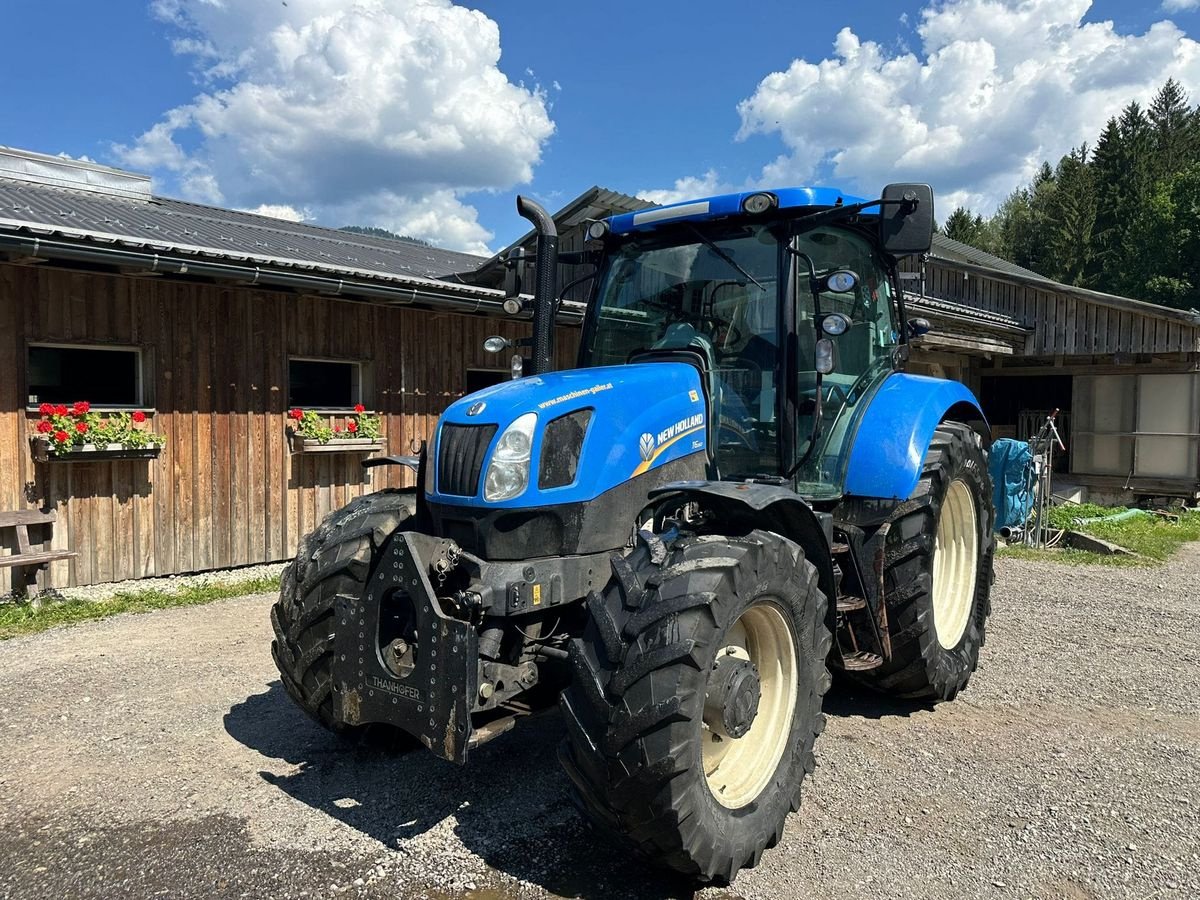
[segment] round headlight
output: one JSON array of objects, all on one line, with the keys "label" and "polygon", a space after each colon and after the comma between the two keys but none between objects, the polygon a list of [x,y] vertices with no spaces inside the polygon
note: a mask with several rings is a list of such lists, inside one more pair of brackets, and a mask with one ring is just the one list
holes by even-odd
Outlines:
[{"label": "round headlight", "polygon": [[505,299],[502,304],[502,307],[505,313],[511,315],[518,315],[522,310],[522,302],[516,298],[511,297]]},{"label": "round headlight", "polygon": [[832,273],[826,278],[826,283],[829,290],[836,293],[846,293],[852,291],[857,284],[857,277],[854,273],[847,270],[840,270]]},{"label": "round headlight", "polygon": [[742,207],[744,212],[755,215],[764,213],[775,207],[777,201],[774,195],[767,193],[756,193],[750,195],[743,200]]},{"label": "round headlight", "polygon": [[483,346],[485,351],[491,353],[497,353],[511,346],[511,342],[507,339],[501,336],[490,336],[484,340]]},{"label": "round headlight", "polygon": [[590,224],[587,230],[588,238],[594,240],[601,240],[609,231],[609,225],[607,221],[603,220],[599,220]]},{"label": "round headlight", "polygon": [[821,320],[821,330],[826,334],[832,336],[839,336],[843,334],[850,328],[851,324],[850,320],[844,314],[838,313],[831,313],[824,316]]}]

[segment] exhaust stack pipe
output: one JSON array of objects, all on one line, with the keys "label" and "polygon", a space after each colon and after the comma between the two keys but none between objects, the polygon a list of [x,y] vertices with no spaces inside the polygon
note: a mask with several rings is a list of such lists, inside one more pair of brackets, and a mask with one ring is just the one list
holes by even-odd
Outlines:
[{"label": "exhaust stack pipe", "polygon": [[533,323],[532,374],[541,374],[551,371],[554,351],[556,293],[557,281],[558,236],[555,224],[549,213],[540,204],[519,195],[516,202],[518,214],[533,224],[537,233]]}]

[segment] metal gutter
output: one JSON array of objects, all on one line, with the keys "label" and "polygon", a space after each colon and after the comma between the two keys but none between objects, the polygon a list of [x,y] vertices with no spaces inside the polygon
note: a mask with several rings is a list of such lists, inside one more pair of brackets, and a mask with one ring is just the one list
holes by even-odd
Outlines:
[{"label": "metal gutter", "polygon": [[[381,274],[372,278],[350,275],[343,277],[282,270],[270,265],[231,263],[168,252],[101,246],[30,235],[0,232],[0,250],[27,256],[121,266],[160,274],[187,277],[204,277],[264,286],[286,288],[350,299],[363,299],[400,305],[420,304],[467,313],[476,313],[513,318],[503,311],[504,292],[492,289],[447,283],[443,294],[442,283],[432,279],[409,279]],[[560,324],[579,324],[583,317],[580,304],[562,303],[556,319]]]}]

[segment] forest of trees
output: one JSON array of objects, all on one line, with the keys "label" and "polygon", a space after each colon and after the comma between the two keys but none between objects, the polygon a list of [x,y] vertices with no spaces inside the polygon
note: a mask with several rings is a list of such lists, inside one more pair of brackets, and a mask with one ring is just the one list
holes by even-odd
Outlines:
[{"label": "forest of trees", "polygon": [[1133,101],[1109,121],[1093,146],[1076,147],[1054,166],[1044,162],[1032,184],[1016,189],[989,219],[960,207],[942,224],[942,233],[1058,281],[1179,308],[1200,308],[1200,107],[1192,108],[1180,84],[1169,79],[1146,110]]}]

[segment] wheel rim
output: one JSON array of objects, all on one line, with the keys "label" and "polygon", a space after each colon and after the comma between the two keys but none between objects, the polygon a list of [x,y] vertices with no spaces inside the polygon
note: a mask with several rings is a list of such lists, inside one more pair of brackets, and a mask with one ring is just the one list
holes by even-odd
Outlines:
[{"label": "wheel rim", "polygon": [[972,494],[968,485],[960,478],[951,483],[944,500],[938,522],[933,558],[933,579],[932,586],[934,625],[938,640],[943,648],[952,649],[961,641],[973,606],[978,565],[978,520]]},{"label": "wheel rim", "polygon": [[705,720],[701,731],[703,764],[710,792],[719,803],[728,808],[741,808],[757,798],[770,783],[789,742],[798,689],[795,637],[781,609],[775,602],[760,600],[744,611],[728,632],[718,654],[730,654],[749,661],[757,667],[761,690],[757,714],[745,736],[735,739],[720,736],[713,724]]}]

